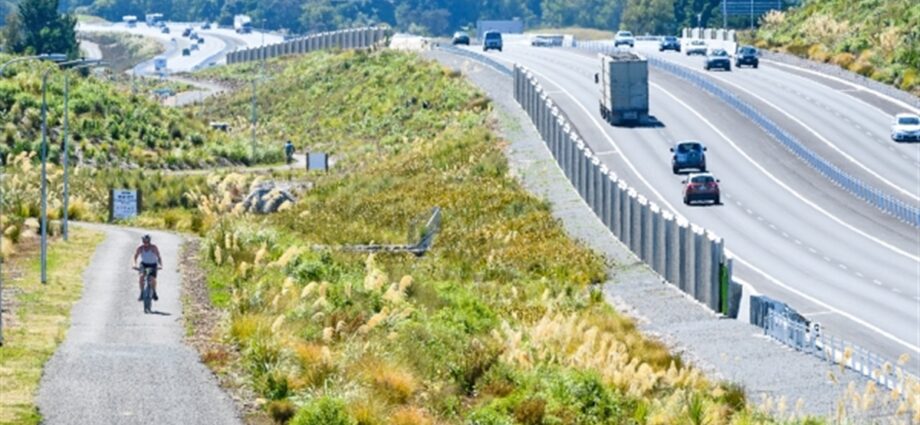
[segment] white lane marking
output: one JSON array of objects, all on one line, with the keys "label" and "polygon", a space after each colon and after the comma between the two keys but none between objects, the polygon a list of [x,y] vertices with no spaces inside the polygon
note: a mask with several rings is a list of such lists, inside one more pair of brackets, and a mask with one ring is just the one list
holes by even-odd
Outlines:
[{"label": "white lane marking", "polygon": [[916,262],[920,263],[920,257],[914,255],[902,250],[867,233],[860,230],[832,214],[797,192],[780,180],[752,158],[732,140],[701,114],[676,96],[655,83],[648,84],[658,89],[698,117],[700,121],[708,126],[739,153],[743,157],[772,181],[810,207],[847,229],[881,246]]},{"label": "white lane marking", "polygon": [[873,279],[873,283],[879,286],[882,286],[882,282],[876,279]]},{"label": "white lane marking", "polygon": [[828,256],[823,256],[823,259],[827,262],[831,262],[831,258],[827,257]]},{"label": "white lane marking", "polygon": [[[741,264],[745,266],[769,280],[776,285],[796,295],[824,308],[835,312],[870,330],[915,352],[920,353],[920,347],[914,345],[904,341],[866,321],[851,314],[830,306],[826,303],[817,299],[781,282],[737,255],[726,249],[726,252]],[[567,96],[576,101],[575,102],[595,124],[602,132],[611,144],[616,148],[616,146],[593,116],[585,107],[568,92],[563,89]],[[660,194],[652,188],[652,191],[662,200],[664,205],[671,209],[675,214],[675,216],[681,217],[680,216],[673,207],[662,198]],[[739,278],[733,276],[733,279],[752,288],[755,288],[751,284]],[[651,188],[651,186],[638,172],[635,168],[632,168],[639,178],[643,180],[647,186]],[[669,93],[665,92],[670,96],[675,99],[685,107],[695,113],[695,112],[684,103]],[[547,81],[561,88],[560,85],[545,77],[546,75],[538,74],[532,70],[535,74],[540,75]],[[766,173],[759,164],[750,159],[746,154],[743,155],[747,158],[764,172]],[[625,161],[626,159],[626,155],[620,155]],[[787,187],[781,183],[780,183],[783,188]],[[627,161],[627,164],[631,165],[631,163]],[[696,115],[702,118],[699,114]],[[586,201],[582,200],[583,204]],[[838,222],[840,220],[835,218]],[[660,86],[657,87],[661,90]],[[712,127],[711,123],[708,124]]]},{"label": "white lane marking", "polygon": [[[765,61],[779,66],[793,69],[831,80],[851,87],[856,91],[868,93],[906,109],[916,114],[920,114],[920,110],[907,103],[900,100],[871,89],[866,88],[851,82],[844,80],[840,78],[828,75],[815,71],[795,66],[777,62],[770,60],[765,60]],[[877,107],[869,105],[880,111],[882,110]],[[883,111],[882,111],[887,116],[891,116]],[[859,99],[863,103],[869,104]]]},{"label": "white lane marking", "polygon": [[[783,114],[789,119],[801,126],[818,139],[849,161],[887,185],[907,196],[915,200],[920,200],[920,196],[915,195],[913,191],[902,188],[868,167],[843,150],[792,114],[783,109],[771,102],[747,89],[744,88],[737,84],[733,83],[722,77],[716,76],[710,77],[716,79],[750,95]],[[873,137],[872,132],[866,131],[866,136]],[[853,124],[856,128],[862,130],[862,127],[858,124]]]},{"label": "white lane marking", "polygon": [[803,245],[802,244],[801,240],[797,239],[794,240],[795,244],[799,245]]},{"label": "white lane marking", "polygon": [[[916,353],[920,353],[920,346],[904,341],[890,333],[881,329],[874,325],[849,313],[837,308],[831,306],[823,301],[806,294],[791,286],[784,284],[741,258],[731,254],[734,258],[734,260],[747,267],[766,278],[776,285],[827,310],[834,312],[858,324],[863,326],[879,335],[904,347]],[[754,286],[737,276],[733,276],[734,280],[753,289]]]},{"label": "white lane marking", "polygon": [[862,278],[865,276],[860,272],[855,272],[855,275],[860,278]]},{"label": "white lane marking", "polygon": [[826,311],[820,311],[811,313],[807,313],[801,314],[804,316],[809,318],[817,316],[832,314],[834,314],[834,312],[829,310],[824,310]]},{"label": "white lane marking", "polygon": [[620,153],[615,150],[608,150],[610,151],[605,151],[597,152],[593,153],[597,156],[606,155],[616,155]]},{"label": "white lane marking", "polygon": [[578,99],[562,86],[545,75],[528,67],[529,71],[539,76],[545,81],[557,87],[577,105],[582,111],[586,117],[590,119],[610,145],[618,152],[620,152],[620,157],[641,182],[659,199],[661,203],[671,211],[680,220],[690,222],[684,216],[679,213],[677,209],[666,200],[644,177],[633,164],[614,141],[607,133],[606,129],[600,124],[594,116]]},{"label": "white lane marking", "polygon": [[817,250],[811,247],[808,248],[808,249],[811,253],[816,254],[817,254]]},{"label": "white lane marking", "polygon": [[846,270],[849,268],[845,265],[843,264],[838,264],[838,267],[842,269],[842,270]]}]

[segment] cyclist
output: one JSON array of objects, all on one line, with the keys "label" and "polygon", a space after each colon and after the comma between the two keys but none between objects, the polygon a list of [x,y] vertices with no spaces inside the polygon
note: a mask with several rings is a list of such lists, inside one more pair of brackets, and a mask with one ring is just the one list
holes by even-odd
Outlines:
[{"label": "cyclist", "polygon": [[284,150],[286,155],[287,163],[289,164],[292,162],[295,149],[293,143],[289,140],[288,139],[284,146]]},{"label": "cyclist", "polygon": [[151,288],[153,289],[153,300],[158,300],[156,289],[156,284],[157,268],[162,269],[162,260],[157,246],[151,243],[151,235],[145,234],[142,238],[142,244],[138,246],[134,255],[133,261],[136,266],[139,256],[141,260],[139,268],[141,272],[139,284],[141,294],[137,300],[142,301],[144,282],[144,275],[143,271],[147,268],[151,268],[150,281]]}]

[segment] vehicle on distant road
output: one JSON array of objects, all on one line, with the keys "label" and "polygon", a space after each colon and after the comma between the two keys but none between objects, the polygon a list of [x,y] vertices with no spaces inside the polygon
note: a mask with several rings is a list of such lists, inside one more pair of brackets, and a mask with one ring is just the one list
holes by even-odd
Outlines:
[{"label": "vehicle on distant road", "polygon": [[147,13],[145,16],[145,21],[147,25],[153,27],[158,26],[160,22],[162,22],[163,18],[163,14],[159,13]]},{"label": "vehicle on distant road", "polygon": [[204,38],[199,36],[198,40],[197,38],[197,42],[198,44],[202,44],[206,41],[205,40]]},{"label": "vehicle on distant road", "polygon": [[209,30],[211,29],[211,25],[209,22],[205,22],[200,26],[201,30]]},{"label": "vehicle on distant road", "polygon": [[461,44],[469,46],[470,42],[470,38],[468,34],[464,32],[454,32],[452,39],[452,45],[459,45]]},{"label": "vehicle on distant road", "polygon": [[743,65],[748,65],[758,69],[759,63],[758,53],[757,49],[752,46],[742,46],[738,51],[735,56],[735,66],[739,68]]},{"label": "vehicle on distant road", "polygon": [[619,51],[612,54],[601,56],[601,72],[595,75],[595,83],[599,84],[601,89],[600,109],[601,115],[604,119],[613,125],[633,125],[642,124],[648,121],[649,102],[648,83],[648,66],[646,58],[632,52]]},{"label": "vehicle on distant road", "polygon": [[169,27],[164,24],[161,28],[161,33],[165,34],[169,34],[170,32],[170,31]]},{"label": "vehicle on distant road", "polygon": [[192,33],[192,28],[190,27],[186,27],[182,32],[182,37],[189,37]]},{"label": "vehicle on distant road", "polygon": [[503,43],[501,33],[494,31],[486,31],[483,36],[483,43],[482,45],[483,51],[493,50],[497,50],[501,52],[503,48]]},{"label": "vehicle on distant road", "polygon": [[689,140],[678,142],[675,147],[670,148],[672,154],[672,170],[675,175],[686,169],[693,169],[699,172],[706,172],[706,159],[705,152],[707,149],[701,142]]},{"label": "vehicle on distant road", "polygon": [[689,42],[685,48],[686,54],[687,56],[699,54],[700,55],[706,55],[708,48],[706,42],[702,40],[696,39]]},{"label": "vehicle on distant road", "polygon": [[132,28],[136,27],[136,25],[138,21],[137,17],[133,15],[125,15],[127,16],[123,16],[123,22],[128,26],[126,27]]},{"label": "vehicle on distant road", "polygon": [[199,50],[199,48],[198,44],[191,44],[189,47],[190,50],[194,51]]},{"label": "vehicle on distant road", "polygon": [[665,36],[660,40],[659,45],[659,51],[662,52],[666,50],[673,50],[679,53],[681,50],[680,40],[674,36]]},{"label": "vehicle on distant road", "polygon": [[719,180],[709,173],[695,173],[688,176],[686,180],[682,180],[684,184],[683,199],[684,204],[690,205],[691,203],[699,201],[710,201],[716,205],[720,204],[720,195]]},{"label": "vehicle on distant road", "polygon": [[251,33],[252,29],[252,25],[251,18],[246,15],[234,15],[234,29],[236,33],[244,34]]},{"label": "vehicle on distant road", "polygon": [[546,36],[541,35],[537,35],[532,38],[531,42],[531,46],[538,47],[546,47],[553,46],[554,44],[552,39]]},{"label": "vehicle on distant road", "polygon": [[630,47],[634,47],[635,39],[632,33],[628,31],[618,31],[614,38],[614,43],[615,47],[619,47],[621,45],[629,45]]},{"label": "vehicle on distant road", "polygon": [[183,57],[184,56],[190,56],[191,52],[192,51],[188,48],[184,48],[181,53]]},{"label": "vehicle on distant road", "polygon": [[920,116],[909,113],[900,113],[896,115],[891,128],[891,137],[895,142],[910,141],[920,141]]},{"label": "vehicle on distant road", "polygon": [[720,68],[731,72],[731,59],[728,53],[723,49],[712,49],[706,57],[704,61],[704,69],[708,71],[714,68]]},{"label": "vehicle on distant road", "polygon": [[163,57],[158,57],[154,59],[154,66],[155,72],[162,72],[166,70],[167,64],[167,59]]}]

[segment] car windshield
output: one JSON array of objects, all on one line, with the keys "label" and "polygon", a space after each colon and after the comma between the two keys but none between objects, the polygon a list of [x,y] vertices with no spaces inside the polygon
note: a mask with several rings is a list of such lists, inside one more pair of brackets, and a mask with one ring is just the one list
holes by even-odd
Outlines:
[{"label": "car windshield", "polygon": [[672,42],[677,41],[677,38],[673,36],[667,36],[669,37],[665,37],[665,41]]},{"label": "car windshield", "polygon": [[698,46],[705,46],[705,42],[704,42],[701,40],[695,40],[691,42],[691,45]]},{"label": "car windshield", "polygon": [[748,47],[746,48],[742,48],[740,53],[748,55],[756,54],[756,50],[754,48]]},{"label": "car windshield", "polygon": [[465,37],[466,35],[467,34],[460,32],[458,32],[454,34],[454,37]]},{"label": "car windshield", "polygon": [[713,56],[728,56],[727,52],[724,50],[720,49],[716,49],[711,52],[712,57]]},{"label": "car windshield", "polygon": [[702,176],[696,176],[692,177],[691,182],[694,183],[704,184],[708,183],[712,183],[715,181],[713,177],[708,175],[704,175]]},{"label": "car windshield", "polygon": [[490,32],[485,34],[485,38],[488,39],[500,39],[500,33]]},{"label": "car windshield", "polygon": [[682,144],[678,145],[678,150],[677,148],[678,153],[684,153],[697,152],[701,150],[701,146],[699,144],[693,143],[684,143],[686,144]]},{"label": "car windshield", "polygon": [[626,31],[622,31],[618,33],[619,36],[626,37],[630,37],[632,36],[631,32]]},{"label": "car windshield", "polygon": [[898,123],[898,124],[903,125],[920,125],[920,117],[913,117],[907,116],[909,117],[903,117],[899,118]]}]

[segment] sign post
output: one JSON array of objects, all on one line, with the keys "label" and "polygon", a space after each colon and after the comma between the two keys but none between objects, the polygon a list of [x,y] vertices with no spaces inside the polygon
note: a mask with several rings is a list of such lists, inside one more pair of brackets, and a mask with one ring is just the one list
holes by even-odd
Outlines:
[{"label": "sign post", "polygon": [[109,204],[109,222],[136,217],[141,211],[141,191],[132,189],[110,189]]},{"label": "sign post", "polygon": [[328,171],[328,154],[320,152],[311,152],[307,154],[307,159],[306,163],[308,172],[309,171],[317,170],[322,171]]}]

